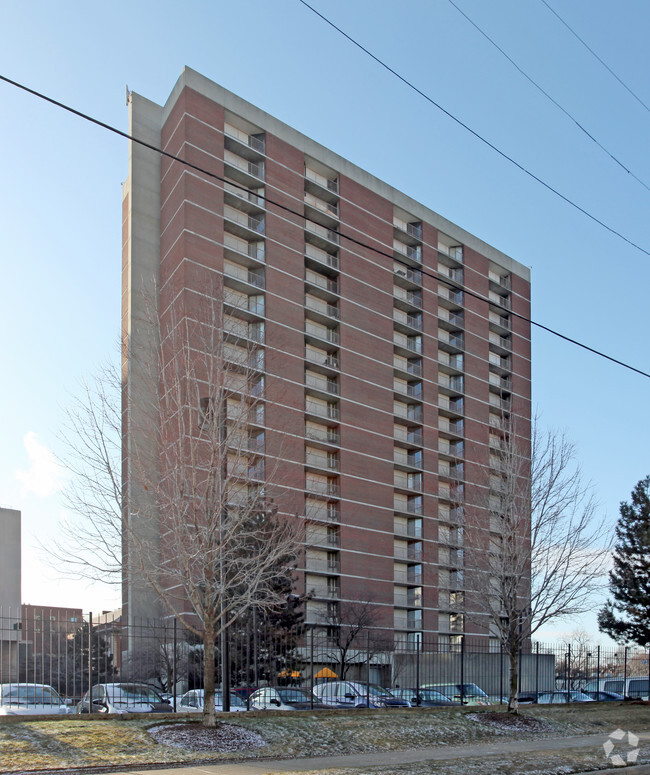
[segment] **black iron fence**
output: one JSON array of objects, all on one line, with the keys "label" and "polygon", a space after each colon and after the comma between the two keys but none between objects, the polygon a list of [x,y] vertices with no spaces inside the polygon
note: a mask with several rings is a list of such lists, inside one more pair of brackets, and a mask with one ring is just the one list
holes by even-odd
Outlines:
[{"label": "black iron fence", "polygon": [[[282,627],[282,622],[257,621],[253,615],[248,620],[230,628],[227,639],[218,642],[213,657],[217,686],[224,681],[246,698],[254,689],[265,686],[296,686],[311,689],[326,681],[346,681],[380,686],[418,696],[425,687],[463,703],[498,702],[508,697],[509,661],[503,651],[485,639],[458,635],[454,641],[414,636],[406,642],[395,642],[384,633],[362,630],[354,636],[345,628]],[[119,611],[97,615],[27,607],[22,611],[0,611],[0,683],[48,684],[74,705],[94,685],[117,682],[144,683],[170,695],[172,703],[186,691],[203,687],[205,655],[202,639],[173,619],[136,621],[127,627]],[[574,701],[581,690],[615,692],[626,697],[647,697],[650,693],[650,652],[629,647],[609,648],[583,643],[533,644],[518,655],[518,688],[523,701]]]}]

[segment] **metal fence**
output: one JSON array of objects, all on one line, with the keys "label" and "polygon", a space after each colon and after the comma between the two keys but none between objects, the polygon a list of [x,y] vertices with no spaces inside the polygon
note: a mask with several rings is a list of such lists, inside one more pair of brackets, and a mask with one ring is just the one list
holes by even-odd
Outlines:
[{"label": "metal fence", "polygon": [[[283,626],[281,621],[258,621],[254,615],[229,629],[228,636],[215,647],[214,668],[217,685],[228,684],[245,696],[260,686],[298,686],[309,689],[324,681],[343,680],[418,691],[425,687],[445,687],[443,693],[452,694],[462,702],[477,700],[476,686],[494,702],[508,696],[509,662],[506,655],[484,639],[459,635],[453,644],[437,642],[435,638],[395,643],[384,633],[362,630],[355,635],[344,627],[326,630]],[[50,685],[75,704],[92,685],[114,682],[143,682],[177,698],[187,690],[202,688],[205,655],[202,640],[173,619],[139,621],[127,628],[119,612],[100,615],[54,609],[26,607],[21,611],[0,611],[0,684],[20,682]],[[647,696],[650,683],[650,652],[627,647],[607,648],[586,643],[533,644],[519,654],[519,691],[534,697],[543,692],[569,692],[586,688],[618,691],[627,696]]]}]

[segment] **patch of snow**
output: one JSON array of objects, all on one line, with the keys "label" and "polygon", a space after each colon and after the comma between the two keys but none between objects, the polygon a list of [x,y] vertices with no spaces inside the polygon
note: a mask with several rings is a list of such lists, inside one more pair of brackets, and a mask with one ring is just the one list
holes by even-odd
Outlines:
[{"label": "patch of snow", "polygon": [[171,747],[188,749],[194,751],[228,752],[262,747],[267,743],[258,733],[230,724],[220,724],[215,728],[208,728],[198,724],[180,723],[156,726],[148,730],[150,735],[157,743]]},{"label": "patch of snow", "polygon": [[482,712],[480,713],[471,713],[466,715],[467,719],[481,724],[487,726],[500,733],[509,732],[546,732],[551,730],[551,726],[542,720],[525,715],[511,714],[503,712]]}]

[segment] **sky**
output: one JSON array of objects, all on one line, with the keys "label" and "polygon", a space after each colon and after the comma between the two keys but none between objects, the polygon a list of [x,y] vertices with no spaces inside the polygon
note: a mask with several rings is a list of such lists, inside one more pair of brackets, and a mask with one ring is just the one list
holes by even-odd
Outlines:
[{"label": "sky", "polygon": [[[617,75],[624,87],[569,31],[542,0],[453,0],[370,0],[313,0],[313,6],[474,132],[629,241],[611,233],[516,167],[337,33],[298,0],[152,2],[62,3],[24,1],[4,4],[0,29],[0,73],[124,131],[128,130],[126,87],[162,105],[186,64],[316,140],[531,268],[533,320],[647,372],[650,262],[649,47],[650,5],[643,0],[548,0],[548,4]],[[101,585],[67,581],[46,556],[66,513],[61,493],[68,475],[57,463],[64,412],[89,376],[118,353],[121,286],[121,184],[127,175],[128,141],[0,81],[0,260],[2,264],[0,416],[0,505],[22,510],[22,602],[103,610],[119,605],[119,592]],[[648,379],[537,328],[533,330],[533,402],[543,426],[563,431],[574,443],[586,479],[592,481],[600,512],[612,526],[636,481],[650,473]],[[566,116],[529,82],[460,12],[459,8],[573,118]],[[557,625],[551,634],[595,628],[593,615]]]}]

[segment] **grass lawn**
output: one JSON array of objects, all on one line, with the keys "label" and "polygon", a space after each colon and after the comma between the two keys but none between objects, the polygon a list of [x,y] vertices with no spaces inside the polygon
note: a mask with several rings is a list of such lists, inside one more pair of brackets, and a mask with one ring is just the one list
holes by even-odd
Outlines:
[{"label": "grass lawn", "polygon": [[[182,717],[113,718],[63,717],[33,721],[13,719],[0,720],[0,773],[42,769],[72,769],[86,767],[229,761],[263,758],[287,758],[410,749],[490,741],[592,734],[608,734],[618,728],[635,732],[650,732],[650,706],[612,703],[570,706],[525,707],[521,713],[547,722],[544,732],[513,731],[490,727],[470,718],[478,709],[424,709],[377,711],[336,711],[281,713],[233,714],[226,722],[257,732],[267,742],[263,747],[227,753],[192,752],[155,743],[146,730],[157,724],[188,721]],[[540,762],[540,754],[513,756],[506,764],[495,759],[494,766],[506,769],[488,769],[489,761],[465,759],[460,770],[460,761],[435,763],[436,775],[503,773],[507,775],[581,771],[570,767],[569,759],[584,763],[581,769],[603,767],[606,761],[600,751],[591,762],[587,751],[544,753],[544,762]],[[417,775],[432,771],[431,766],[424,763],[391,767],[390,772]],[[346,769],[345,775],[389,773],[381,767],[367,767],[362,770]],[[642,750],[639,763],[649,760],[650,752]],[[330,775],[344,771],[331,770]]]}]

